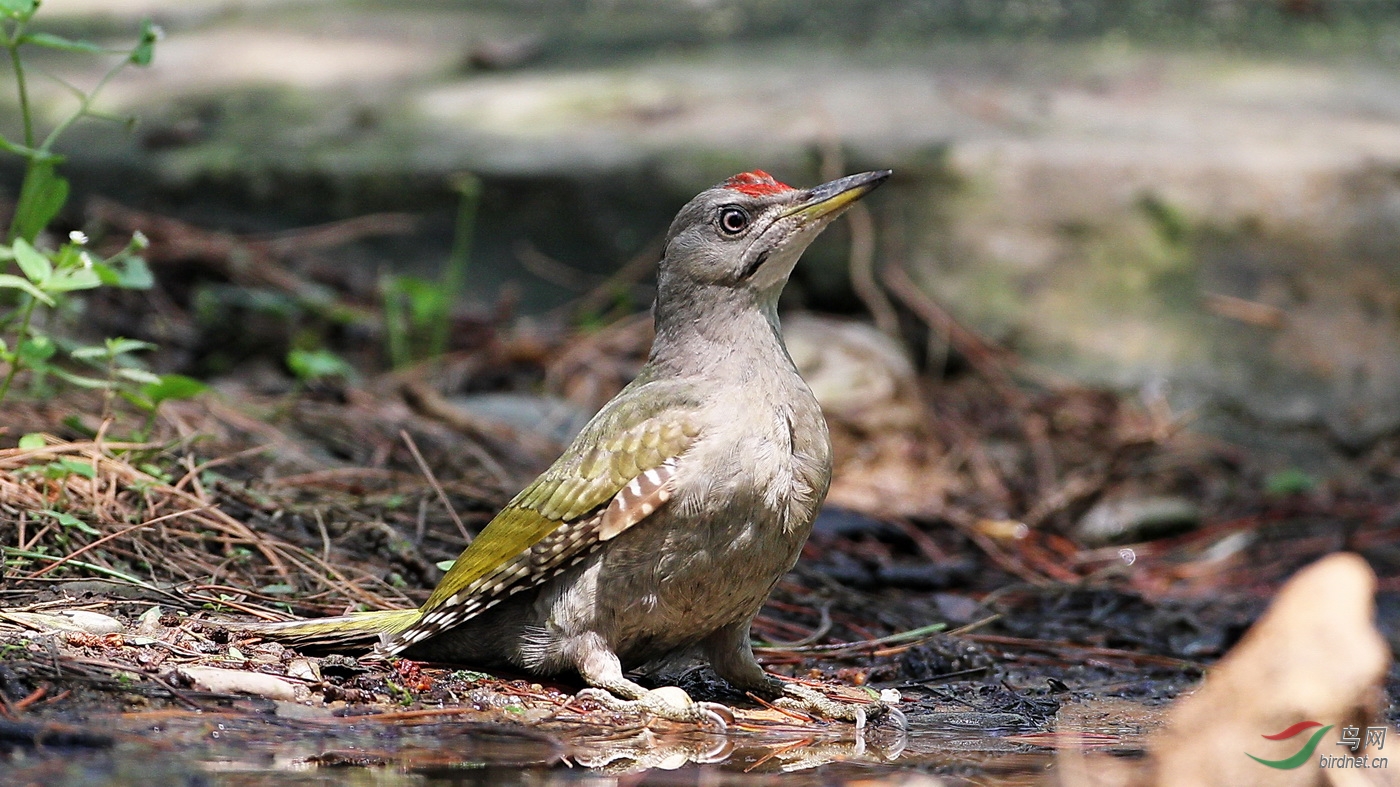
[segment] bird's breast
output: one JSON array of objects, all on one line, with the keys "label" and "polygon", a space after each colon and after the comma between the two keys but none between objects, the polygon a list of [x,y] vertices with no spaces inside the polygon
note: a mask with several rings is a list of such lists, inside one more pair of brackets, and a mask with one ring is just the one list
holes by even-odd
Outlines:
[{"label": "bird's breast", "polygon": [[560,601],[566,606],[577,598],[582,606],[552,613],[555,619],[574,620],[602,634],[614,646],[626,665],[638,663],[696,642],[721,627],[749,619],[758,610],[774,584],[796,561],[830,481],[830,451],[825,422],[808,389],[793,372],[785,387],[766,385],[738,391],[699,413],[700,434],[676,463],[673,494],[666,505],[613,541],[574,580],[587,592],[563,594]]},{"label": "bird's breast", "polygon": [[678,466],[678,486],[674,500],[678,515],[703,520],[709,528],[743,539],[751,529],[778,530],[804,539],[829,486],[831,467],[829,438],[826,423],[812,394],[793,373],[795,384],[766,392],[751,392],[717,404],[707,413],[700,437]]}]

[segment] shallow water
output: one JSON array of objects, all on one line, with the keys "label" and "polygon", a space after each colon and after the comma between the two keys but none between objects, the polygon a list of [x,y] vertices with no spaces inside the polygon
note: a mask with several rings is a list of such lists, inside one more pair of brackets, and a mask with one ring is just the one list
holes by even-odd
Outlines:
[{"label": "shallow water", "polygon": [[253,785],[551,785],[555,784],[798,785],[862,784],[1029,785],[1051,783],[1059,751],[1093,749],[1131,757],[1141,750],[1142,737],[1158,724],[1156,711],[1131,702],[1068,703],[1056,719],[1061,732],[1017,731],[984,714],[912,713],[907,734],[884,724],[859,733],[849,725],[750,723],[723,735],[664,725],[610,729],[553,723],[532,727],[426,717],[419,723],[358,718],[288,718],[291,708],[231,708],[227,712],[153,711],[90,717],[81,726],[115,736],[115,744],[104,750],[42,748],[11,751],[0,783],[57,785],[126,784]]}]

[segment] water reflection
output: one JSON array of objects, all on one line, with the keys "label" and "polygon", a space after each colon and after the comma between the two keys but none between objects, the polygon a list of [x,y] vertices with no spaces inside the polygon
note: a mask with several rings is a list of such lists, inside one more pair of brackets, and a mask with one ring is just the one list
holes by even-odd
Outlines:
[{"label": "water reflection", "polygon": [[847,724],[810,725],[767,719],[744,719],[726,736],[663,723],[606,728],[560,717],[529,726],[430,717],[414,722],[376,720],[375,716],[288,718],[267,707],[232,708],[225,712],[151,711],[91,720],[113,732],[119,744],[107,751],[12,751],[0,783],[39,783],[48,785],[131,784],[249,785],[606,785],[671,784],[799,786],[841,784],[1031,785],[1044,783],[1056,760],[1055,750],[1108,747],[1122,754],[1138,748],[1139,734],[1153,725],[1138,705],[1097,701],[1058,715],[1059,732],[997,730],[995,726],[958,724],[941,713],[911,714],[909,732],[880,724],[860,733]]}]

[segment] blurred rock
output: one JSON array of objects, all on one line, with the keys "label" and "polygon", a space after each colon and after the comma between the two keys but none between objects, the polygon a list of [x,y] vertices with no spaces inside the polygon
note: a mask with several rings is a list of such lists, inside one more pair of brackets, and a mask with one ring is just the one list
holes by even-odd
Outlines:
[{"label": "blurred rock", "polygon": [[956,559],[950,561],[935,563],[921,561],[917,562],[897,562],[878,566],[875,572],[875,580],[881,586],[921,590],[942,589],[964,585],[975,575],[979,566],[975,561],[964,559]]},{"label": "blurred rock", "polygon": [[474,70],[500,70],[520,67],[538,59],[544,53],[544,37],[539,35],[525,35],[512,38],[499,38],[484,40],[476,44],[468,53],[465,60],[465,67]]},{"label": "blurred rock", "polygon": [[1178,497],[1137,497],[1105,500],[1095,505],[1081,517],[1074,529],[1076,539],[1087,546],[1096,546],[1152,540],[1195,528],[1201,523],[1201,511],[1192,501]]},{"label": "blurred rock", "polygon": [[935,604],[939,612],[941,619],[953,627],[960,626],[988,617],[991,613],[979,602],[966,596],[953,593],[933,593],[930,598]]},{"label": "blurred rock", "polygon": [[287,662],[285,667],[287,676],[293,678],[310,683],[319,683],[324,680],[317,664],[314,660],[304,657],[296,657]]},{"label": "blurred rock", "polygon": [[125,625],[120,621],[110,616],[104,614],[86,610],[67,610],[58,614],[66,618],[81,630],[93,634],[102,634],[117,633],[125,630]]},{"label": "blurred rock", "polygon": [[840,551],[832,550],[823,555],[821,560],[811,564],[812,569],[843,585],[856,588],[865,589],[877,587],[873,569],[862,562]]},{"label": "blurred rock", "polygon": [[1400,592],[1392,591],[1382,591],[1376,595],[1376,618],[1377,626],[1390,645],[1393,658],[1400,653]]},{"label": "blurred rock", "polygon": [[66,610],[56,613],[18,612],[0,612],[0,619],[8,620],[44,633],[67,632],[100,635],[118,633],[125,630],[125,625],[120,621],[104,614],[83,610]]},{"label": "blurred rock", "polygon": [[170,633],[172,627],[162,621],[166,614],[160,605],[154,605],[141,614],[131,632],[134,636],[158,639]]},{"label": "blurred rock", "polygon": [[828,503],[877,517],[918,515],[937,508],[951,479],[942,469],[943,447],[927,430],[914,368],[900,344],[866,323],[798,314],[783,318],[784,336],[791,356],[821,405],[831,428],[834,471]]},{"label": "blurred rock", "polygon": [[820,510],[813,524],[813,535],[819,537],[824,536],[851,537],[866,536],[874,538],[902,538],[903,534],[896,527],[882,520],[836,506],[825,505]]},{"label": "blurred rock", "polygon": [[484,393],[467,396],[447,397],[449,403],[478,419],[500,423],[517,430],[528,432],[560,444],[567,444],[591,418],[592,414],[563,399],[519,393]]},{"label": "blurred rock", "polygon": [[922,681],[944,679],[953,676],[963,679],[969,679],[968,673],[980,670],[993,675],[998,663],[985,649],[976,643],[945,635],[938,635],[925,642],[910,647],[899,659],[899,679],[911,681]]},{"label": "blurred rock", "polygon": [[834,319],[805,314],[786,316],[783,322],[783,333],[790,355],[829,419],[866,433],[910,429],[921,421],[921,406],[914,368],[900,344],[866,323]]},{"label": "blurred rock", "polygon": [[275,676],[262,673],[193,665],[183,665],[173,670],[173,675],[185,684],[204,691],[222,694],[244,694],[282,701],[295,701],[299,699],[297,688],[294,684]]},{"label": "blurred rock", "polygon": [[[1389,648],[1372,623],[1375,576],[1365,561],[1352,553],[1333,554],[1301,570],[1282,589],[1262,618],[1210,673],[1201,689],[1177,704],[1170,713],[1169,726],[1152,740],[1154,784],[1160,787],[1231,787],[1249,784],[1292,785],[1397,784],[1391,771],[1321,770],[1317,757],[1352,753],[1336,744],[1343,726],[1364,728],[1377,723],[1382,682],[1389,664]],[[1265,738],[1306,720],[1335,727],[1321,738],[1321,747],[1294,769],[1272,769],[1245,755],[1271,760],[1282,760],[1300,752],[1316,729],[1274,742]]]}]

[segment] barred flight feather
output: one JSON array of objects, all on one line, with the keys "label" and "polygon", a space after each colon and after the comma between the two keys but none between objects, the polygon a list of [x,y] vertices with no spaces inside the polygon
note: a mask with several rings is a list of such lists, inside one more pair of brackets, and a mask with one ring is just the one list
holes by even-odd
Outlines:
[{"label": "barred flight feather", "polygon": [[622,488],[601,511],[585,519],[564,523],[517,557],[478,579],[431,609],[406,630],[383,637],[383,649],[390,653],[396,653],[467,621],[493,606],[505,597],[538,585],[581,561],[608,541],[644,519],[670,499],[675,460],[669,459],[657,467],[643,471]]},{"label": "barred flight feather", "polygon": [[257,624],[246,627],[251,632],[301,648],[318,649],[333,649],[339,651],[369,650],[375,643],[409,629],[420,621],[420,610],[391,610],[355,613],[342,616],[309,620]]}]

